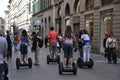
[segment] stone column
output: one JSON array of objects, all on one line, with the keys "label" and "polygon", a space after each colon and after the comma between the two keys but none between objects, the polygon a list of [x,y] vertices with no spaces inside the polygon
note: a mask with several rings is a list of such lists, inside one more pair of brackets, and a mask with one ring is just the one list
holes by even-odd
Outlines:
[{"label": "stone column", "polygon": [[[119,49],[118,53],[120,53],[120,45],[119,47],[120,41],[120,3],[115,3],[113,11],[113,16],[114,14],[113,19],[113,31],[114,35],[117,40],[118,46],[119,48],[118,51]],[[120,0],[113,0],[116,1],[120,2]],[[117,55],[120,56],[120,54]]]}]

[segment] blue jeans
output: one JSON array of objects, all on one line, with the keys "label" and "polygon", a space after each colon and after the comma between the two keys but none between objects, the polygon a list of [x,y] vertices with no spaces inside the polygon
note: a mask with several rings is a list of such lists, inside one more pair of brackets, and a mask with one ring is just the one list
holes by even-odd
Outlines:
[{"label": "blue jeans", "polygon": [[27,45],[21,44],[20,47],[21,54],[25,56],[25,54],[26,56],[28,52],[28,48]]},{"label": "blue jeans", "polygon": [[0,64],[0,80],[3,80],[3,74],[2,76],[3,72],[3,64]]},{"label": "blue jeans", "polygon": [[85,62],[89,62],[90,58],[90,55],[91,45],[84,45],[83,48],[83,61]]},{"label": "blue jeans", "polygon": [[73,53],[72,55],[73,49],[73,44],[64,44],[64,58],[68,58],[68,59],[73,57]]}]

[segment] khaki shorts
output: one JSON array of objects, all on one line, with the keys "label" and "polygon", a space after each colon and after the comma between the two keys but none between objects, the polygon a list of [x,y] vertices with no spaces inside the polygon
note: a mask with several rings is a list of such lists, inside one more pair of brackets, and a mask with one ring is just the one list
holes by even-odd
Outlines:
[{"label": "khaki shorts", "polygon": [[57,51],[57,45],[55,44],[50,44],[50,51],[55,52]]}]

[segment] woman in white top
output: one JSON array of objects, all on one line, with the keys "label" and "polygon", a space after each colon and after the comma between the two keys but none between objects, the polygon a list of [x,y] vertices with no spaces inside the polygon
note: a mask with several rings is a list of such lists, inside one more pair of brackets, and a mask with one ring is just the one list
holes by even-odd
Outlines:
[{"label": "woman in white top", "polygon": [[90,58],[90,54],[91,46],[91,41],[89,36],[86,30],[83,30],[83,34],[81,35],[81,39],[82,39],[84,43],[83,50],[83,61],[85,62],[89,62]]}]

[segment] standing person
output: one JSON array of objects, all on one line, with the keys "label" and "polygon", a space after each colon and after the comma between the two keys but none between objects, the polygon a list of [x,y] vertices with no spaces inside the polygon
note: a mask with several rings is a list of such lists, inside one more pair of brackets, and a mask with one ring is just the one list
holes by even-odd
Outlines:
[{"label": "standing person", "polygon": [[4,80],[2,79],[3,75],[3,71],[4,69],[3,65],[4,61],[3,63],[5,57],[7,56],[7,47],[8,47],[6,39],[3,37],[2,31],[0,31],[0,48],[1,46],[0,51],[0,80]]},{"label": "standing person", "polygon": [[45,48],[47,48],[48,38],[48,36],[46,35],[44,40],[45,44]]},{"label": "standing person", "polygon": [[59,46],[59,52],[61,52],[62,44],[62,34],[63,33],[59,34],[58,38]]},{"label": "standing person", "polygon": [[33,41],[32,46],[31,50],[32,49],[35,54],[34,53],[35,61],[34,65],[39,66],[39,53],[40,49],[39,44],[39,38],[37,36],[36,32],[32,32],[33,40],[32,38]]},{"label": "standing person", "polygon": [[14,37],[14,41],[13,42],[14,46],[14,50],[16,53],[18,49],[17,48],[18,45],[20,45],[20,35],[17,33]]},{"label": "standing person", "polygon": [[[52,54],[56,54],[55,55],[56,58],[58,54],[57,53],[57,46],[58,38],[58,34],[54,29],[54,27],[51,27],[50,30],[49,34],[48,32],[48,36],[50,43],[50,58],[53,58],[55,56]],[[54,52],[55,53],[53,53],[53,52]]]},{"label": "standing person", "polygon": [[21,39],[20,49],[21,53],[21,58],[23,63],[26,63],[27,62],[27,58],[28,48],[29,41],[27,32],[25,31],[27,30],[23,30],[22,32]]},{"label": "standing person", "polygon": [[106,41],[108,37],[108,34],[105,34],[105,37],[103,41],[104,53],[105,51],[104,57],[106,58],[107,57],[108,49],[106,47]]},{"label": "standing person", "polygon": [[6,38],[8,45],[8,50],[7,59],[12,58],[12,47],[13,37],[10,32],[9,30],[5,32],[7,33]]},{"label": "standing person", "polygon": [[63,62],[65,68],[66,66],[67,62],[67,58],[69,63],[70,61],[70,67],[72,67],[73,59],[73,42],[75,41],[75,37],[72,32],[72,30],[70,26],[67,26],[65,32],[64,36],[63,37],[63,43],[64,47],[63,45],[64,55],[64,59]]},{"label": "standing person", "polygon": [[84,43],[83,50],[83,61],[85,62],[89,62],[90,60],[90,54],[91,46],[91,42],[90,37],[85,29],[84,28],[83,33],[81,36],[81,40],[82,39]]},{"label": "standing person", "polygon": [[78,44],[79,44],[78,47],[79,47],[78,50],[79,48],[80,57],[83,57],[83,41],[81,40],[82,30],[81,29],[79,33]]},{"label": "standing person", "polygon": [[111,64],[112,62],[113,59],[113,63],[116,64],[117,64],[117,60],[116,51],[118,48],[118,46],[116,38],[113,37],[113,33],[110,33],[108,38],[107,39],[106,44],[106,48],[108,48],[108,63]]}]

